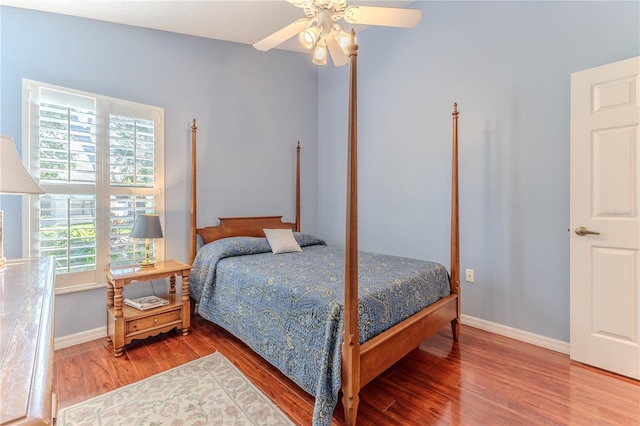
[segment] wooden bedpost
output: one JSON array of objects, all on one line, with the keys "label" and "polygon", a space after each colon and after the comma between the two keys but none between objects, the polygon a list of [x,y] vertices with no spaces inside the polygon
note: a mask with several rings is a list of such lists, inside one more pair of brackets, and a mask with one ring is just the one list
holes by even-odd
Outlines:
[{"label": "wooden bedpost", "polygon": [[301,222],[300,215],[300,151],[301,149],[299,140],[297,144],[296,169],[296,199],[295,210],[296,208],[295,214],[296,232],[300,232],[301,225],[300,220]]},{"label": "wooden bedpost", "polygon": [[192,126],[191,157],[191,191],[190,214],[190,225],[189,258],[189,263],[192,265],[196,254],[197,239],[196,234],[197,223],[196,218],[196,209],[197,205],[196,200],[196,133],[197,129],[196,120],[194,117]]},{"label": "wooden bedpost", "polygon": [[346,426],[355,425],[359,401],[360,379],[360,351],[358,327],[358,231],[357,184],[357,53],[358,47],[355,41],[355,31],[352,29],[349,50],[350,73],[349,82],[348,165],[347,178],[347,203],[346,226],[345,264],[344,328],[342,350],[342,380],[343,404]]},{"label": "wooden bedpost", "polygon": [[460,254],[459,231],[459,193],[458,170],[458,116],[457,103],[454,103],[453,118],[452,164],[451,212],[451,250],[450,259],[451,291],[458,295],[457,300],[457,314],[455,319],[451,321],[453,338],[456,342],[459,338],[461,305],[460,300]]}]

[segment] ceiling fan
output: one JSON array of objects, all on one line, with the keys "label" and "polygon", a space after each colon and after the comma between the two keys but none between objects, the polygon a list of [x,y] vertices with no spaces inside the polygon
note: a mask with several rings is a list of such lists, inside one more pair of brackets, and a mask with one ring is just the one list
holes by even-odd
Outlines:
[{"label": "ceiling fan", "polygon": [[421,18],[421,10],[370,6],[347,5],[347,0],[286,0],[294,5],[303,9],[307,17],[298,20],[254,44],[255,48],[262,51],[267,51],[277,46],[297,34],[301,46],[307,50],[313,50],[312,63],[323,66],[327,61],[327,49],[336,66],[345,65],[348,61],[347,50],[351,40],[350,34],[342,30],[337,22],[342,19],[349,23],[356,24],[411,28],[416,26]]}]

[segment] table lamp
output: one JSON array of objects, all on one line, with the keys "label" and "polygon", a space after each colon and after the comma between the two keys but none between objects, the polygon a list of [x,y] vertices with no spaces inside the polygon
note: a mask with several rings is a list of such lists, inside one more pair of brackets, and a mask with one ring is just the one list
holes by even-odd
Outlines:
[{"label": "table lamp", "polygon": [[[0,193],[7,194],[43,194],[44,192],[29,173],[20,159],[12,138],[8,136],[0,135]],[[4,269],[6,265],[3,248],[3,213],[0,209],[0,270]]]},{"label": "table lamp", "polygon": [[149,239],[154,238],[163,238],[162,230],[158,215],[154,214],[142,214],[138,216],[133,229],[130,235],[133,238],[145,239],[145,257],[144,261],[138,263],[139,267],[146,268],[153,267],[156,261],[152,261],[149,256]]}]

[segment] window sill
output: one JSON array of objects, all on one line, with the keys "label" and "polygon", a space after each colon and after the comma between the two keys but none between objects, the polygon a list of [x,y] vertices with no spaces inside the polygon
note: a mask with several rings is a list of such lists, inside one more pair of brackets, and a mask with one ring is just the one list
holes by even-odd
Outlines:
[{"label": "window sill", "polygon": [[80,292],[85,291],[102,288],[106,288],[106,282],[96,282],[94,283],[90,283],[66,286],[55,289],[55,296],[64,294]]}]

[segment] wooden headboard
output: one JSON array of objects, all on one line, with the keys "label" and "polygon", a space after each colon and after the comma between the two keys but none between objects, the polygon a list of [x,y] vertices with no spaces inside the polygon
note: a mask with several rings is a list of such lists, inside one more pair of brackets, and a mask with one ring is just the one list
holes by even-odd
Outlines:
[{"label": "wooden headboard", "polygon": [[296,232],[300,232],[300,142],[298,141],[296,149],[296,182],[295,205],[295,222],[282,222],[282,216],[233,217],[229,218],[219,218],[220,224],[216,226],[210,226],[202,228],[197,228],[196,156],[196,137],[197,131],[196,120],[193,118],[192,133],[192,155],[190,221],[189,262],[193,264],[197,249],[197,234],[203,238],[205,244],[219,239],[236,236],[265,237],[263,229],[291,229]]},{"label": "wooden headboard", "polygon": [[258,217],[239,217],[219,218],[220,225],[196,229],[197,234],[203,238],[205,244],[217,240],[224,238],[237,236],[260,237],[265,237],[263,229],[288,229],[297,230],[297,223],[282,222],[282,216],[262,216]]}]

